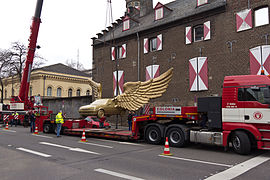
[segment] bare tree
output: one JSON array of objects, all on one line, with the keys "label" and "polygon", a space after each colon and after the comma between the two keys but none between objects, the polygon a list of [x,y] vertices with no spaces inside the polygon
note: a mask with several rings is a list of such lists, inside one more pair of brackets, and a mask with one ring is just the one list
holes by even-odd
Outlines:
[{"label": "bare tree", "polygon": [[72,68],[74,68],[81,71],[84,70],[85,70],[85,69],[82,63],[76,62],[72,59],[67,59],[65,62],[66,65]]},{"label": "bare tree", "polygon": [[[25,63],[27,56],[27,49],[25,45],[19,42],[13,42],[10,49],[9,50],[11,53],[12,58],[11,59],[10,64],[13,69],[15,69],[16,73],[17,74],[18,74],[20,81],[21,81],[23,69],[24,69]],[[37,68],[41,66],[45,63],[46,60],[40,56],[36,53],[35,54],[35,55],[32,68],[33,69]]]}]

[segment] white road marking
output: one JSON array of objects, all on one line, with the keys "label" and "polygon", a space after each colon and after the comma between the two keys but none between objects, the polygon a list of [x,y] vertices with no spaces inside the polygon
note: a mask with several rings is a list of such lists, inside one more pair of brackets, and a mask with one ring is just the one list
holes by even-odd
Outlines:
[{"label": "white road marking", "polygon": [[47,138],[51,138],[53,137],[41,135],[33,134],[31,135],[41,137]]},{"label": "white road marking", "polygon": [[186,161],[195,162],[207,164],[221,166],[229,167],[233,167],[233,165],[222,164],[218,163],[211,162],[198,160],[190,159],[182,158],[171,156],[158,155],[161,157],[169,158],[174,159]]},{"label": "white road marking", "polygon": [[96,146],[108,148],[114,148],[111,146],[104,145],[92,143],[83,142],[79,142],[79,143],[91,145]]},{"label": "white road marking", "polygon": [[3,129],[2,128],[3,131],[10,132],[16,132],[16,131],[8,129],[9,130]]},{"label": "white road marking", "polygon": [[50,157],[52,156],[44,153],[43,153],[35,151],[28,149],[27,149],[20,147],[21,148],[16,148],[16,149],[26,152],[30,153],[44,157]]},{"label": "white road marking", "polygon": [[126,142],[122,142],[110,140],[100,139],[98,139],[99,141],[110,142],[121,144],[132,145],[143,146],[145,145],[134,143]]},{"label": "white road marking", "polygon": [[45,142],[39,142],[40,144],[52,146],[62,148],[67,149],[71,151],[74,151],[87,153],[92,154],[100,155],[102,154],[91,151],[86,150],[79,148],[74,148],[66,146],[56,144]]},{"label": "white road marking", "polygon": [[258,156],[248,160],[235,166],[224,171],[214,175],[204,180],[220,180],[218,179],[228,180],[232,179],[248,171],[253,168],[254,168],[267,161],[270,159],[269,154],[268,152],[268,157],[267,157],[264,155]]},{"label": "white road marking", "polygon": [[137,146],[143,146],[145,145],[135,143],[125,142],[117,142],[120,144],[134,145]]},{"label": "white road marking", "polygon": [[135,176],[131,176],[124,174],[115,172],[103,169],[96,169],[93,171],[101,172],[99,173],[104,173],[109,175],[118,177],[131,180],[143,180],[145,179],[134,177]]}]

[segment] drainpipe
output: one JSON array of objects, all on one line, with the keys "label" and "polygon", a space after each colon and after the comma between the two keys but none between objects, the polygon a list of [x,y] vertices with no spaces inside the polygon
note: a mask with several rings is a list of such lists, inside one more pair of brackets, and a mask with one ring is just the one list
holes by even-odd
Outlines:
[{"label": "drainpipe", "polygon": [[140,41],[139,34],[137,31],[137,36],[138,50],[138,57],[137,61],[138,73],[138,81],[140,81]]}]

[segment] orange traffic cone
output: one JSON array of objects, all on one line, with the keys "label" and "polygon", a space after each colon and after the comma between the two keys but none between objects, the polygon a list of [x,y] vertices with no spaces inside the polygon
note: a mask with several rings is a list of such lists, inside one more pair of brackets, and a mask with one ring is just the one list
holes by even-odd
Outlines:
[{"label": "orange traffic cone", "polygon": [[7,121],[5,128],[6,130],[10,129],[8,127],[8,123]]},{"label": "orange traffic cone", "polygon": [[172,155],[170,152],[169,148],[168,137],[166,137],[166,139],[164,151],[161,155],[165,155],[170,156]]},{"label": "orange traffic cone", "polygon": [[85,130],[84,128],[83,132],[80,142],[87,142],[85,134]]},{"label": "orange traffic cone", "polygon": [[38,128],[39,127],[35,126],[35,130],[34,134],[38,134]]}]

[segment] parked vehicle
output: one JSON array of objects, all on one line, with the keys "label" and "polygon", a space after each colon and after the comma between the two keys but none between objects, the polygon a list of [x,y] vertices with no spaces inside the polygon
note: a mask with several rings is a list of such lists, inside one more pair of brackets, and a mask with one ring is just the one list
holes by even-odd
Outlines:
[{"label": "parked vehicle", "polygon": [[132,131],[127,131],[119,129],[102,130],[98,131],[92,128],[86,128],[81,120],[75,121],[70,120],[66,121],[68,125],[64,133],[71,134],[81,134],[84,129],[87,136],[91,136],[125,140],[133,140],[144,139],[147,143],[154,144],[159,144],[164,143],[165,137],[168,137],[170,146],[179,147],[183,147],[187,145],[191,142],[223,146],[226,150],[231,146],[236,153],[243,154],[249,154],[252,148],[270,150],[270,77],[262,75],[245,75],[243,76],[229,76],[225,77],[223,85],[223,92],[222,97],[204,97],[198,98],[197,106],[187,107],[154,107],[153,112],[149,115],[145,115],[133,117]]}]

